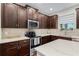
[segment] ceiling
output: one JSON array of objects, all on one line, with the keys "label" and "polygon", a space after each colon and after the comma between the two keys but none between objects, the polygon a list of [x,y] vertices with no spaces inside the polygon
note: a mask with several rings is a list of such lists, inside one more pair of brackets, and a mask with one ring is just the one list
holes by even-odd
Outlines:
[{"label": "ceiling", "polygon": [[[67,8],[69,8],[73,6],[77,5],[77,3],[25,3],[35,8],[39,9],[39,13],[40,12],[44,14],[49,15],[49,16],[56,12],[57,12],[61,11]],[[52,8],[52,10],[49,9]],[[23,5],[25,5],[24,3]]]}]

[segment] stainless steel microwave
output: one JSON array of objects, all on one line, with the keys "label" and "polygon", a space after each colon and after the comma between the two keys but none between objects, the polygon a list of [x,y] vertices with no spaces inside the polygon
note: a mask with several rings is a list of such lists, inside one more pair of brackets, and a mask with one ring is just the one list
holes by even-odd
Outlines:
[{"label": "stainless steel microwave", "polygon": [[39,27],[39,21],[32,20],[28,20],[28,28],[31,29],[38,29]]}]

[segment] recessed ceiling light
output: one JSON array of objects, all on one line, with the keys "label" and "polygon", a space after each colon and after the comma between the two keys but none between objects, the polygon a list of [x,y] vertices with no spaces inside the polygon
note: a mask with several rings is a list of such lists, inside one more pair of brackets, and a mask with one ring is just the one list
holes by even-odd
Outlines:
[{"label": "recessed ceiling light", "polygon": [[50,12],[51,11],[54,9],[50,8]]}]

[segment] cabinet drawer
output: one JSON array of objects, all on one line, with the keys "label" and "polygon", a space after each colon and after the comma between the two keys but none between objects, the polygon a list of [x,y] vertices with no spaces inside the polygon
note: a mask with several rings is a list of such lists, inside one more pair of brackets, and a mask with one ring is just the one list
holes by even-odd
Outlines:
[{"label": "cabinet drawer", "polygon": [[26,40],[22,40],[17,43],[21,46],[26,45],[30,45],[30,40],[28,39]]},{"label": "cabinet drawer", "polygon": [[3,48],[8,48],[17,47],[18,43],[16,42],[11,42],[3,44],[2,45]]}]

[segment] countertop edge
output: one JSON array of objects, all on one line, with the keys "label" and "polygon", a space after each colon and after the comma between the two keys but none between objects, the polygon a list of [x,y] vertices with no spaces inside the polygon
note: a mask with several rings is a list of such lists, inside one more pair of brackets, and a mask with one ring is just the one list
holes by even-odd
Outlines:
[{"label": "countertop edge", "polygon": [[16,37],[18,38],[14,38],[4,39],[0,40],[0,44],[11,42],[22,40],[29,39],[31,38],[25,37]]}]

